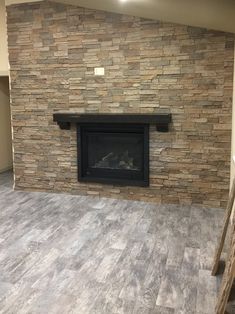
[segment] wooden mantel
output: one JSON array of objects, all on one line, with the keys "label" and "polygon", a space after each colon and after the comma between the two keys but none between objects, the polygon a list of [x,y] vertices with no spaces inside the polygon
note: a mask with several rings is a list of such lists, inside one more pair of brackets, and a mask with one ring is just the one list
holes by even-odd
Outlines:
[{"label": "wooden mantel", "polygon": [[68,130],[71,128],[71,124],[97,123],[106,123],[114,124],[112,123],[127,124],[155,124],[158,132],[169,132],[169,124],[172,120],[172,117],[170,113],[146,114],[119,114],[97,113],[80,114],[78,113],[60,113],[53,113],[53,121],[59,125],[61,129]]}]

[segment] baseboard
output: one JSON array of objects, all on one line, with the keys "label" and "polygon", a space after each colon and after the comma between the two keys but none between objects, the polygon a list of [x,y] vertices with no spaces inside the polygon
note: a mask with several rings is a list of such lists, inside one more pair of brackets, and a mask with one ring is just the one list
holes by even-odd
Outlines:
[{"label": "baseboard", "polygon": [[13,169],[13,166],[11,166],[6,168],[0,169],[0,174],[11,170]]},{"label": "baseboard", "polygon": [[0,77],[8,77],[9,75],[9,71],[0,71]]}]

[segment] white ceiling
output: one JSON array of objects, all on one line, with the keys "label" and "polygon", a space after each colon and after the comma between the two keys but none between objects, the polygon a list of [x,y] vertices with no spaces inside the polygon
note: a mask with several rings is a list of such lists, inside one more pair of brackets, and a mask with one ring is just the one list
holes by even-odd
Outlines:
[{"label": "white ceiling", "polygon": [[[14,4],[27,3],[34,2],[38,2],[43,1],[45,0],[5,0],[5,4],[6,6]],[[0,0],[1,1],[3,0]]]},{"label": "white ceiling", "polygon": [[[235,0],[53,0],[51,1],[64,3],[95,9],[127,14],[153,19],[201,27],[210,28],[212,29],[235,33]],[[36,1],[34,0],[6,0],[7,5],[17,2],[25,2]]]}]

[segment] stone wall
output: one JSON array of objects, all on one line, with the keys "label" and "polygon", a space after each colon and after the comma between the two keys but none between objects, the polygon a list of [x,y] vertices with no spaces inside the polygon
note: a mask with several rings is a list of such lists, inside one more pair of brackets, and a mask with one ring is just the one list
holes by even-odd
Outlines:
[{"label": "stone wall", "polygon": [[[18,189],[76,193],[168,203],[197,204],[212,206],[224,206],[228,195],[230,164],[230,146],[232,95],[233,57],[234,35],[209,30],[142,19],[137,17],[107,13],[83,8],[43,2],[35,4],[23,4],[8,7],[8,22],[9,52],[11,72],[11,99],[14,148],[15,186]],[[88,112],[139,113],[172,112],[173,122],[169,133],[158,133],[153,126],[150,132],[150,188],[112,186],[99,184],[77,183],[76,138],[75,126],[71,131],[60,130],[57,124],[53,123],[52,116],[55,111]],[[105,67],[105,77],[94,77],[94,67]]]}]

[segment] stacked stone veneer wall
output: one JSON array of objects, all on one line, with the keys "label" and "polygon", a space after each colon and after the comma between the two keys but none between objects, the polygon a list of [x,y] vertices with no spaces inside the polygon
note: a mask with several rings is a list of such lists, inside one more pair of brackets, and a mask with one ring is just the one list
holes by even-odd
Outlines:
[{"label": "stacked stone veneer wall", "polygon": [[[195,203],[213,206],[224,206],[228,195],[230,163],[231,106],[232,91],[233,57],[233,35],[220,32],[142,19],[137,17],[108,13],[76,7],[45,2],[34,4],[23,4],[8,7],[8,23],[9,55],[11,71],[11,99],[14,153],[15,185],[17,189],[64,192],[170,203]],[[121,187],[98,184],[77,183],[76,127],[69,131],[60,130],[57,124],[53,123],[52,116],[54,111],[132,113],[152,113],[164,110],[173,114],[173,122],[169,133],[157,133],[153,125],[150,134],[150,188],[130,187]],[[94,67],[105,67],[105,77],[94,77]]]}]

